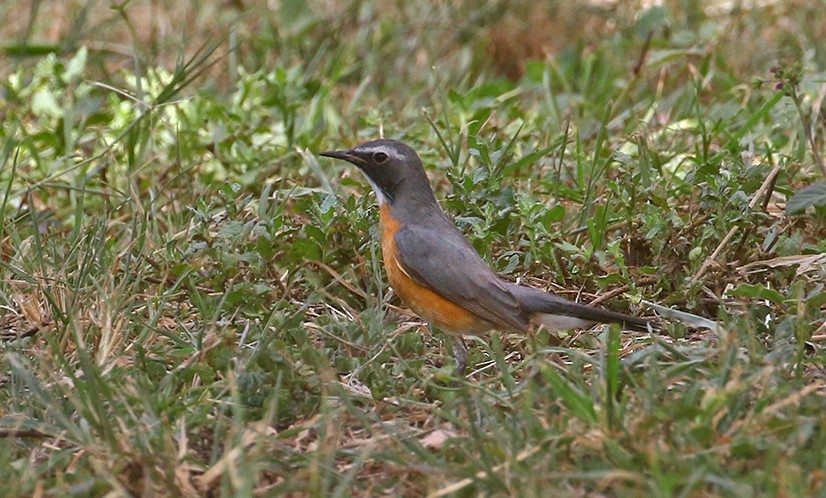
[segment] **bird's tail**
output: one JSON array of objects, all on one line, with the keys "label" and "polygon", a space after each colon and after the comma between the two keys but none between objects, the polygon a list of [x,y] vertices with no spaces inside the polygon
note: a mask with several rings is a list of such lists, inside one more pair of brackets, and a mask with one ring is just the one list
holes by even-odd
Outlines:
[{"label": "bird's tail", "polygon": [[659,327],[652,321],[622,313],[584,305],[573,302],[548,292],[533,288],[510,284],[512,293],[532,316],[533,320],[540,323],[550,330],[565,330],[575,328],[586,328],[596,323],[617,323],[628,330],[644,332],[651,331],[658,331]]}]

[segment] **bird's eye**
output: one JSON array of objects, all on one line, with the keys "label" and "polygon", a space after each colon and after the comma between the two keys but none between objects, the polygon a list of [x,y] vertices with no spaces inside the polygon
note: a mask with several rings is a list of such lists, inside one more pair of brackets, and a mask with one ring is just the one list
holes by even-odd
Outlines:
[{"label": "bird's eye", "polygon": [[378,152],[374,153],[373,158],[376,163],[381,163],[385,162],[388,158],[387,154],[383,152]]}]

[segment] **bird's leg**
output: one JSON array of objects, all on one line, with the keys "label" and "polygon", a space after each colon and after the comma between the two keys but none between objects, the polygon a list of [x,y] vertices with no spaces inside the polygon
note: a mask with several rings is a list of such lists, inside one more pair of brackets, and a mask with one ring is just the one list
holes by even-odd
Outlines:
[{"label": "bird's leg", "polygon": [[465,369],[467,365],[468,355],[468,351],[466,343],[461,335],[454,336],[453,348],[453,352],[456,363],[457,363],[456,374],[459,378],[463,377]]}]

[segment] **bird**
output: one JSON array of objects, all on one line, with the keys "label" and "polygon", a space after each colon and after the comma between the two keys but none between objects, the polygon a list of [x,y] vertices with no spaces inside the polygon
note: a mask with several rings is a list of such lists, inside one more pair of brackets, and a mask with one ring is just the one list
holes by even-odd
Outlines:
[{"label": "bird", "polygon": [[658,331],[655,321],[574,302],[547,291],[510,282],[499,277],[484,260],[439,205],[420,158],[413,148],[398,140],[380,139],[363,143],[351,149],[322,152],[321,156],[347,161],[362,171],[375,193],[379,207],[382,257],[389,283],[400,300],[429,325],[445,332],[454,338],[454,353],[457,375],[461,377],[467,364],[467,350],[463,336],[483,336],[493,330],[525,332],[540,326],[552,331],[588,328],[598,323],[617,323],[627,330],[646,332]]}]

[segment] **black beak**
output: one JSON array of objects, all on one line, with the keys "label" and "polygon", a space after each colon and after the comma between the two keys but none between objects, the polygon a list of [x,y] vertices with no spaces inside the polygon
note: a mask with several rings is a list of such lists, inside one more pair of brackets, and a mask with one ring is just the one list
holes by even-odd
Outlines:
[{"label": "black beak", "polygon": [[353,164],[357,166],[361,166],[365,164],[365,161],[360,157],[349,150],[342,150],[338,151],[329,151],[320,153],[321,156],[344,160]]}]

